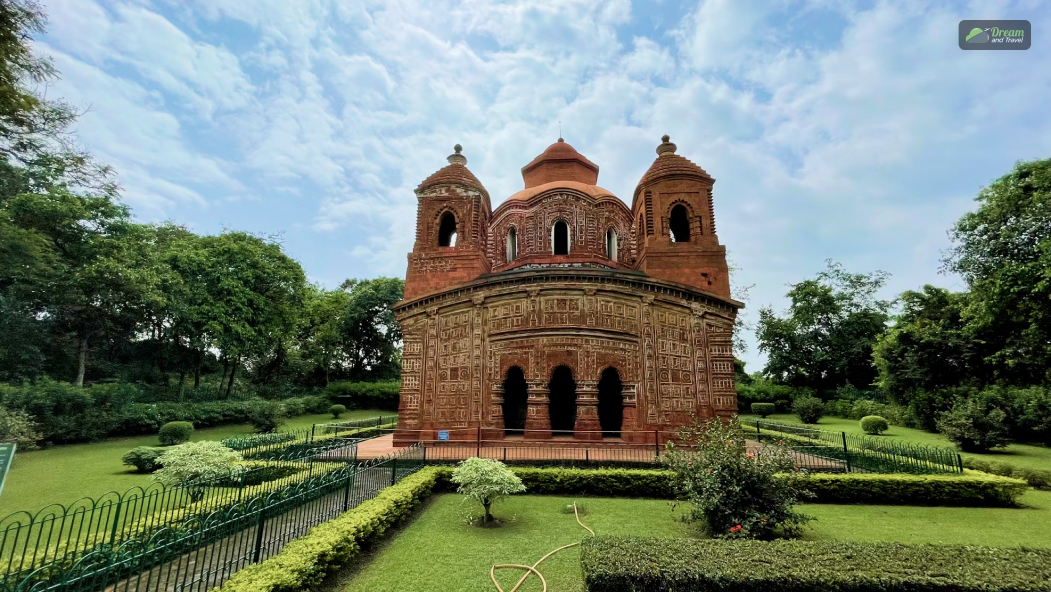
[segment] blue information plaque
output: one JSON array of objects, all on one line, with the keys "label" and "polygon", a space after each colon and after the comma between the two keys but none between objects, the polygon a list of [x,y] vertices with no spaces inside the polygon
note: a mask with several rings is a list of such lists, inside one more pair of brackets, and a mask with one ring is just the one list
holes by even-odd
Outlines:
[{"label": "blue information plaque", "polygon": [[449,434],[448,430],[439,430],[438,433],[438,440],[441,441],[448,441],[449,439]]}]

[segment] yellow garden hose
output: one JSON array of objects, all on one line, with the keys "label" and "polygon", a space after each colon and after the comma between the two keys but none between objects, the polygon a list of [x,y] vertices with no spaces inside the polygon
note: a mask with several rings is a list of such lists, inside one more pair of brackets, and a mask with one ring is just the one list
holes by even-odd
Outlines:
[{"label": "yellow garden hose", "polygon": [[[529,566],[517,564],[498,564],[491,567],[490,574],[490,578],[498,592],[505,592],[495,578],[495,569],[512,568],[527,570],[526,572],[509,592],[516,592],[519,588],[527,579],[531,573],[535,573],[542,583],[542,591],[547,592],[547,586],[546,581],[542,575],[536,568],[544,561],[548,558],[563,550],[580,545],[580,542],[576,542],[558,548],[545,555],[531,567]],[[573,505],[575,518],[578,524],[585,529],[593,536],[595,536],[595,532],[580,521],[577,507],[575,501]]]}]

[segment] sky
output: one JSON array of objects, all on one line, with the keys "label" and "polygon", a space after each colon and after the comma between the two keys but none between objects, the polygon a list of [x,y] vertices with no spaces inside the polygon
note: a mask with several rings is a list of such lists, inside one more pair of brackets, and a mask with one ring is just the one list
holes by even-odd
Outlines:
[{"label": "sky", "polygon": [[[512,1],[304,0],[43,0],[51,23],[35,42],[39,52],[49,54],[62,76],[45,90],[84,111],[74,130],[82,145],[118,172],[125,200],[140,222],[176,221],[201,234],[232,229],[277,236],[312,281],[333,289],[347,277],[403,276],[415,233],[416,185],[441,166],[457,142],[496,206],[523,186],[520,169],[560,136],[600,167],[599,184],[629,203],[635,186],[654,158],[663,133],[713,177],[717,232],[737,269],[731,281],[749,289],[745,319],[755,322],[760,306],[784,311],[788,285],[816,275],[831,258],[852,272],[888,271],[887,297],[928,283],[963,290],[960,279],[939,272],[953,222],[975,205],[974,195],[1018,162],[1051,156],[1051,2],[877,2],[761,0],[548,0]],[[963,19],[1023,19],[1031,21],[1034,41],[1027,51],[962,51],[956,37]],[[749,334],[748,371],[760,369],[764,357]]]}]

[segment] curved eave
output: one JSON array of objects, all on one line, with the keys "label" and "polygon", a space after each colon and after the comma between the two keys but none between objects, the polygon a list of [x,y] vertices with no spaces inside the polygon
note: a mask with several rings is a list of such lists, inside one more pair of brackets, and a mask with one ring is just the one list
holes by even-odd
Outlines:
[{"label": "curved eave", "polygon": [[670,294],[686,300],[702,302],[733,310],[744,308],[744,303],[676,282],[655,278],[639,271],[568,268],[513,270],[496,273],[484,274],[473,280],[455,285],[411,299],[398,302],[392,308],[397,313],[439,304],[443,300],[458,297],[467,297],[481,289],[500,284],[540,284],[553,282],[580,283],[605,283],[609,285],[620,283],[636,284],[647,291],[657,294]]}]

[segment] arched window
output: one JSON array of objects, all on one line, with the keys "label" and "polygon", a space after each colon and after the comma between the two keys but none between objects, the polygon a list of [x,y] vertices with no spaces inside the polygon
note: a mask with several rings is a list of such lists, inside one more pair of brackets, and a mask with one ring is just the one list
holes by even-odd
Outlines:
[{"label": "arched window", "polygon": [[554,224],[552,232],[553,255],[569,255],[569,227],[567,222],[560,220]]},{"label": "arched window", "polygon": [[508,231],[506,241],[506,246],[507,262],[511,262],[517,258],[517,234],[515,228],[511,227]]},{"label": "arched window", "polygon": [[613,229],[609,229],[606,234],[606,253],[608,258],[612,261],[617,262],[618,238],[616,233]]},{"label": "arched window", "polygon": [[439,246],[444,247],[455,247],[457,238],[457,225],[455,215],[451,212],[447,212],[442,215],[439,228]]},{"label": "arched window", "polygon": [[690,230],[688,214],[685,205],[679,204],[672,207],[669,223],[672,242],[690,242]]}]

